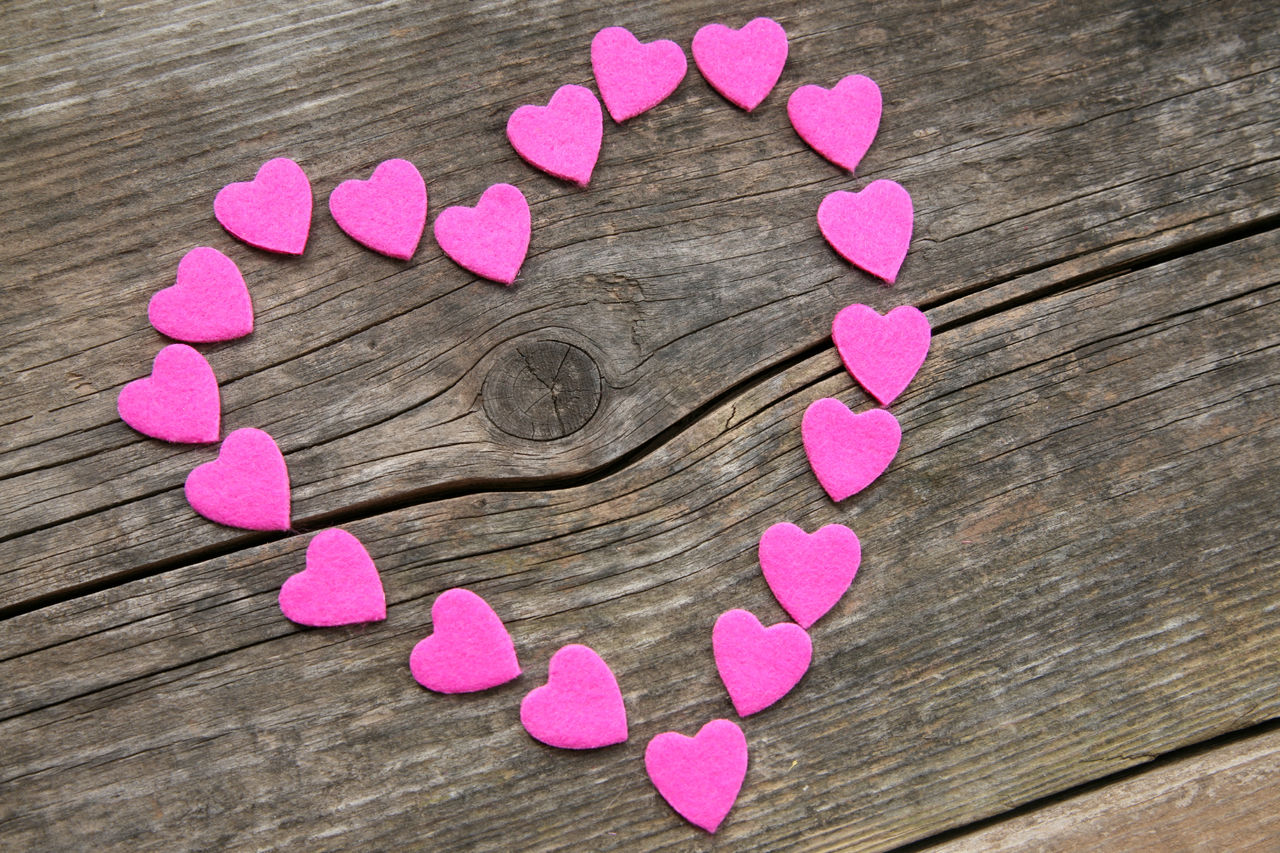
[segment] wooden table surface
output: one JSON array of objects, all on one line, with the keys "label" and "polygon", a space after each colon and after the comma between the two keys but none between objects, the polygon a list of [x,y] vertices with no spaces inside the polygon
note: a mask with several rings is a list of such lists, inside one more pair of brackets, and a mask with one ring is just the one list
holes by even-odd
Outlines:
[{"label": "wooden table surface", "polygon": [[[816,4],[503,2],[8,1],[1,28],[0,261],[4,276],[0,469],[0,847],[6,850],[745,849],[1276,849],[1280,744],[1280,583],[1276,501],[1280,430],[1280,16],[1273,0]],[[782,703],[743,721],[751,762],[738,804],[714,838],[680,820],[649,785],[641,756],[651,736],[734,715],[714,668],[709,630],[720,611],[743,606],[771,623],[785,618],[758,571],[757,538],[774,522],[849,524],[863,540],[863,568],[841,604],[813,628],[813,669]],[[292,476],[294,529],[286,535],[235,531],[198,518],[183,499],[184,476],[217,449],[147,440],[117,419],[114,400],[166,341],[147,324],[146,303],[194,245],[219,247],[243,269],[256,307],[256,330],[245,340],[201,347],[221,381],[223,428],[262,427],[280,443]],[[508,114],[570,82],[593,87],[588,44],[605,25],[688,44],[703,23],[741,25],[759,13],[778,18],[791,40],[780,85],[750,116],[721,99],[693,69],[667,103],[621,127],[609,121],[592,184],[579,190],[524,165],[503,135]],[[935,328],[929,361],[893,409],[905,428],[900,455],[871,489],[837,505],[817,486],[799,439],[804,407],[824,395],[870,409],[829,342],[832,315],[852,303],[921,306]],[[341,234],[326,210],[331,188],[392,156],[411,159],[426,177],[433,214],[503,180],[520,185],[533,207],[532,251],[514,288],[479,281],[449,261],[428,235],[410,263],[379,257]],[[445,697],[420,689],[406,666],[439,592],[459,585],[481,593],[509,624],[525,674],[485,694]],[[595,647],[619,676],[632,729],[626,745],[572,755],[532,741],[517,720],[521,696],[544,680],[550,654],[573,641]],[[361,538],[379,566],[391,605],[385,623],[303,630],[282,617],[275,598],[315,531],[337,524]],[[882,178],[900,181],[915,198],[915,236],[897,285],[887,288],[843,262],[819,235],[813,215],[824,194]],[[317,210],[304,257],[274,257],[236,242],[212,218],[214,193],[276,155],[297,159],[313,181]],[[854,178],[819,157],[790,128],[784,102],[795,87],[868,74],[885,93],[882,129]]]}]

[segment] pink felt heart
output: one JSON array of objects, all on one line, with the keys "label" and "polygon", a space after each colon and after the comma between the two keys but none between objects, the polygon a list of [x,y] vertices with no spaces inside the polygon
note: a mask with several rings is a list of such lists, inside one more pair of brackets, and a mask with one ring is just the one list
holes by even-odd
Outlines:
[{"label": "pink felt heart", "polygon": [[852,172],[869,148],[878,130],[882,109],[882,96],[876,83],[863,75],[851,75],[843,78],[831,91],[816,85],[806,85],[799,88],[790,96],[787,107],[790,120],[797,133],[823,157]]},{"label": "pink felt heart", "polygon": [[698,29],[692,42],[692,50],[696,64],[707,82],[729,101],[749,112],[761,103],[772,90],[780,76],[788,56],[788,45],[785,30],[773,19],[758,17],[737,31],[716,22]]},{"label": "pink felt heart", "polygon": [[600,151],[603,129],[602,113],[599,102],[589,89],[575,85],[566,85],[559,88],[545,107],[533,105],[522,106],[513,112],[507,123],[507,135],[516,152],[531,165],[554,176],[587,186]]},{"label": "pink felt heart", "polygon": [[179,262],[175,284],[154,294],[148,304],[148,317],[154,328],[171,338],[191,342],[212,342],[230,340],[249,334],[253,328],[253,308],[245,282],[236,264],[218,250],[208,247],[197,247],[187,252]]},{"label": "pink felt heart", "polygon": [[386,602],[383,586],[377,570],[367,551],[357,538],[344,530],[334,528],[317,533],[308,544],[305,569],[286,580],[279,593],[279,606],[284,615],[294,623],[319,627],[337,626],[385,620],[386,616]]},{"label": "pink felt heart", "polygon": [[827,195],[820,204],[817,219],[822,234],[838,253],[853,264],[890,283],[894,282],[907,252],[913,228],[913,208],[910,196],[902,186],[890,180],[875,180],[860,192],[837,191]]},{"label": "pink felt heart", "polygon": [[813,644],[804,629],[794,623],[778,623],[766,629],[751,612],[735,608],[724,613],[717,619],[713,631],[713,649],[718,671],[738,714],[745,717],[769,707],[788,693],[801,679],[810,666]]},{"label": "pink felt heart", "polygon": [[781,606],[800,626],[807,629],[834,606],[852,583],[860,564],[861,552],[859,539],[850,528],[837,524],[826,525],[810,535],[795,524],[784,522],[773,525],[765,531],[760,540],[758,554],[764,577]]},{"label": "pink felt heart", "polygon": [[186,478],[185,494],[189,503],[197,513],[215,522],[233,527],[255,530],[288,530],[290,526],[290,490],[288,473],[283,456],[271,436],[257,428],[241,428],[230,433],[222,443],[216,460],[197,466]]},{"label": "pink felt heart", "polygon": [[404,260],[410,259],[416,250],[424,228],[428,202],[425,184],[417,168],[408,160],[392,159],[379,164],[368,180],[347,180],[340,184],[329,196],[329,210],[341,229],[356,241],[382,254]]},{"label": "pink felt heart", "polygon": [[532,737],[551,746],[569,749],[590,749],[621,743],[628,739],[628,726],[623,698],[615,676],[600,656],[587,646],[572,644],[558,650],[550,660],[547,684],[533,690],[525,696],[521,706],[521,722]]},{"label": "pink felt heart", "polygon": [[832,336],[838,352],[851,375],[883,405],[888,405],[906,388],[925,360],[931,341],[931,327],[925,315],[913,306],[898,306],[883,316],[868,306],[855,303],[843,309],[834,318]]},{"label": "pink felt heart", "polygon": [[834,501],[840,501],[862,490],[882,474],[896,454],[901,440],[901,429],[896,417],[882,408],[855,414],[841,402],[832,398],[815,400],[807,409],[802,420],[802,440],[810,463],[818,480]]},{"label": "pink felt heart", "polygon": [[184,344],[172,344],[162,349],[154,358],[151,376],[130,382],[122,388],[117,401],[118,413],[124,422],[145,435],[176,443],[196,443],[217,442],[220,432],[220,399],[217,381],[211,366],[199,352]]},{"label": "pink felt heart", "polygon": [[658,792],[685,819],[713,834],[732,808],[744,781],[748,763],[748,753],[746,739],[740,728],[730,720],[718,719],[705,724],[694,738],[674,732],[665,732],[654,737],[648,744],[645,754],[646,769]]},{"label": "pink felt heart", "polygon": [[521,672],[512,638],[500,619],[483,598],[467,589],[454,588],[441,593],[433,604],[431,613],[434,632],[416,644],[411,653],[410,666],[413,677],[423,686],[436,692],[449,694],[481,691],[514,680]]},{"label": "pink felt heart", "polygon": [[664,100],[675,90],[686,74],[688,61],[679,45],[667,39],[643,44],[626,28],[614,26],[600,30],[591,42],[591,57],[593,72],[603,101],[614,121],[620,123],[652,108]]},{"label": "pink felt heart", "polygon": [[509,184],[494,184],[486,190],[474,208],[460,206],[448,207],[437,216],[433,225],[435,237],[442,250],[459,265],[482,277],[508,285],[514,282],[527,253],[531,229],[530,209],[525,198],[518,188]]},{"label": "pink felt heart", "polygon": [[307,176],[296,162],[287,158],[276,158],[265,162],[252,181],[228,184],[219,191],[214,202],[215,216],[225,229],[248,244],[273,252],[295,255],[303,254],[308,237],[312,210],[312,192]]}]

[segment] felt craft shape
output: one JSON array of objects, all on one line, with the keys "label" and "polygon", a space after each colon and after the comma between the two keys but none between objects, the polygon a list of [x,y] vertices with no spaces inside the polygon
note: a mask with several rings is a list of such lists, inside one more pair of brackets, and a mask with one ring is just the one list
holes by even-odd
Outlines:
[{"label": "felt craft shape", "polygon": [[179,262],[175,284],[154,293],[148,305],[148,319],[156,330],[173,339],[189,342],[215,342],[236,339],[253,331],[253,307],[243,276],[234,262],[218,250],[208,247],[197,247],[187,252]]},{"label": "felt craft shape", "polygon": [[600,656],[588,646],[573,644],[561,648],[550,660],[547,685],[536,688],[526,695],[521,706],[521,722],[531,736],[548,745],[568,749],[590,749],[621,743],[628,739],[627,717],[622,695],[614,674]]},{"label": "felt craft shape", "polygon": [[901,429],[897,419],[887,411],[879,408],[854,415],[842,402],[833,398],[824,398],[816,401],[807,408],[802,421],[802,440],[811,466],[819,482],[833,500],[840,501],[864,489],[882,474],[892,461],[900,445]]},{"label": "felt craft shape", "polygon": [[687,59],[679,45],[669,40],[659,40],[643,44],[626,28],[614,26],[600,30],[591,42],[591,59],[593,71],[601,97],[612,119],[619,124],[658,105],[673,93],[687,73]]},{"label": "felt craft shape", "polygon": [[402,260],[412,259],[424,230],[428,204],[426,187],[419,171],[411,162],[403,159],[390,159],[379,164],[368,180],[353,179],[342,182],[329,196],[329,209],[335,221],[348,236],[378,253]]},{"label": "felt craft shape", "polygon": [[686,820],[711,833],[717,830],[735,803],[745,777],[748,764],[748,750],[745,736],[739,727],[730,720],[718,719],[708,723],[692,738],[676,732],[665,732],[654,737],[646,747],[645,762],[648,775],[661,796]]},{"label": "felt craft shape", "polygon": [[860,565],[861,551],[859,539],[851,529],[839,524],[829,524],[810,534],[795,524],[783,522],[770,526],[760,538],[758,553],[763,575],[780,605],[802,628],[808,629],[836,604],[850,586]]},{"label": "felt craft shape", "polygon": [[513,112],[507,123],[507,135],[515,151],[531,165],[556,177],[571,181],[581,186],[588,184],[600,151],[603,131],[603,118],[599,101],[589,89],[573,84],[560,87],[546,106],[524,105]]},{"label": "felt craft shape", "polygon": [[876,83],[862,74],[843,77],[831,91],[816,85],[806,85],[794,90],[787,103],[788,116],[798,134],[823,157],[852,173],[876,137],[882,113],[882,95]]},{"label": "felt craft shape", "polygon": [[232,432],[223,441],[216,460],[198,466],[186,477],[185,496],[195,511],[206,518],[226,526],[255,530],[288,530],[290,526],[290,485],[285,461],[274,440],[264,431],[252,428],[242,428]]},{"label": "felt craft shape", "polygon": [[445,208],[436,218],[433,225],[435,237],[442,250],[457,264],[481,277],[508,285],[513,283],[525,259],[530,241],[531,219],[528,203],[519,189],[511,184],[498,183],[485,190],[475,208],[456,206]]},{"label": "felt craft shape", "polygon": [[386,601],[383,586],[376,567],[364,546],[355,536],[341,529],[333,528],[317,533],[308,544],[304,570],[288,578],[281,588],[278,599],[281,612],[293,622],[307,626],[328,627],[379,621],[386,619]]},{"label": "felt craft shape", "polygon": [[444,694],[476,692],[494,687],[515,679],[521,672],[512,638],[501,620],[484,599],[469,590],[457,588],[442,592],[433,603],[431,613],[434,632],[416,644],[410,655],[410,668],[414,679],[425,688]]},{"label": "felt craft shape", "polygon": [[692,50],[697,67],[709,84],[728,100],[748,112],[754,110],[770,93],[780,77],[788,55],[787,35],[781,25],[769,18],[758,17],[737,31],[719,23],[708,24],[697,31],[692,42]]},{"label": "felt craft shape", "polygon": [[931,340],[931,328],[927,317],[914,306],[899,306],[882,316],[868,305],[854,304],[843,309],[834,317],[832,337],[841,358],[851,375],[883,405],[888,406],[911,382],[926,358]]},{"label": "felt craft shape", "polygon": [[215,217],[229,233],[251,245],[272,252],[294,255],[303,254],[309,233],[312,210],[312,190],[307,176],[297,163],[287,158],[276,158],[266,162],[258,171],[253,181],[228,184],[219,191],[214,202]]},{"label": "felt craft shape", "polygon": [[220,396],[215,374],[207,361],[198,351],[184,344],[171,344],[162,349],[155,358],[150,376],[130,382],[122,388],[117,400],[118,414],[127,425],[146,435],[174,443],[205,443],[218,441],[220,433]]},{"label": "felt craft shape", "polygon": [[875,180],[860,192],[838,191],[828,194],[819,205],[817,219],[820,231],[831,246],[849,262],[890,283],[894,282],[907,253],[913,228],[913,208],[910,196],[902,186],[890,180]]},{"label": "felt craft shape", "polygon": [[797,624],[785,622],[765,628],[753,614],[740,608],[724,612],[717,620],[713,630],[713,650],[717,668],[737,713],[745,717],[763,710],[778,701],[794,687],[808,670],[812,656],[812,644],[809,635]]}]

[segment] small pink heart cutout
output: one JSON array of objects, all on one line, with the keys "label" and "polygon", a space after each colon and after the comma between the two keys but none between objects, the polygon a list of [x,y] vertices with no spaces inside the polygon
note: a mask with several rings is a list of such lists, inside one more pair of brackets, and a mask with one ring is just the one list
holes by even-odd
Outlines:
[{"label": "small pink heart cutout", "polygon": [[834,318],[832,336],[837,350],[850,374],[883,405],[889,405],[909,384],[925,361],[931,342],[931,328],[927,317],[913,306],[898,306],[882,316],[868,305],[854,304],[842,309]]},{"label": "small pink heart cutout", "polygon": [[410,667],[413,677],[424,687],[436,692],[449,694],[475,692],[501,685],[518,677],[521,672],[512,638],[501,620],[482,597],[466,589],[454,588],[441,593],[433,604],[431,612],[433,633],[416,644],[410,655]]},{"label": "small pink heart cutout", "polygon": [[889,283],[894,282],[907,253],[913,228],[913,208],[910,196],[902,186],[890,180],[875,180],[860,192],[837,191],[827,195],[819,205],[817,219],[820,231],[832,247],[846,260]]},{"label": "small pink heart cutout", "polygon": [[754,110],[771,92],[781,74],[788,55],[788,45],[785,30],[773,19],[758,17],[737,31],[718,23],[708,24],[697,31],[692,42],[692,51],[697,67],[709,84],[728,100],[748,112]]},{"label": "small pink heart cutout", "polygon": [[334,528],[317,533],[308,544],[305,569],[286,580],[279,593],[279,606],[284,615],[294,623],[318,627],[328,627],[379,621],[386,619],[386,601],[383,586],[377,570],[367,551],[357,538],[344,530]]},{"label": "small pink heart cutout", "polygon": [[575,85],[564,85],[556,91],[547,106],[525,105],[514,111],[507,122],[507,135],[516,152],[531,165],[549,174],[584,186],[588,184],[600,151],[603,129],[603,120],[599,101],[589,89]]},{"label": "small pink heart cutout", "polygon": [[852,172],[870,147],[878,130],[882,111],[882,95],[876,83],[863,75],[851,75],[844,78],[831,90],[815,85],[806,85],[794,90],[788,101],[787,108],[790,121],[801,138],[828,160]]},{"label": "small pink heart cutout", "polygon": [[791,623],[781,623],[765,628],[752,613],[739,609],[725,611],[717,620],[713,630],[713,650],[717,668],[737,713],[745,717],[767,708],[785,696],[800,680],[809,668],[812,656],[812,640],[801,626]]},{"label": "small pink heart cutout", "polygon": [[403,260],[411,259],[420,241],[424,228],[428,203],[426,187],[419,171],[411,162],[401,159],[390,159],[379,164],[368,180],[346,180],[333,190],[329,198],[329,209],[335,221],[348,236],[365,246],[387,256]]},{"label": "small pink heart cutout", "polygon": [[532,737],[551,746],[569,749],[593,749],[627,741],[628,731],[625,707],[619,686],[610,668],[595,651],[584,645],[571,644],[563,647],[550,660],[547,685],[536,688],[526,695],[521,706],[521,722]]},{"label": "small pink heart cutout", "polygon": [[718,719],[708,723],[692,738],[673,732],[665,732],[654,737],[647,746],[645,754],[646,770],[659,794],[686,820],[711,833],[716,831],[735,803],[745,777],[748,764],[748,751],[745,736],[739,727],[730,720]]},{"label": "small pink heart cutout", "polygon": [[307,176],[296,162],[287,158],[276,158],[265,162],[252,181],[228,184],[219,191],[214,202],[215,217],[231,234],[249,244],[268,251],[294,255],[303,255],[309,232],[312,209],[312,190]]},{"label": "small pink heart cutout", "polygon": [[687,73],[687,59],[679,45],[667,39],[643,44],[626,28],[614,26],[600,30],[591,42],[591,62],[598,89],[611,118],[619,124],[656,106],[672,94]]},{"label": "small pink heart cutout", "polygon": [[818,480],[833,500],[840,501],[864,489],[880,476],[893,460],[901,442],[901,428],[896,418],[886,410],[877,409],[855,414],[837,399],[824,398],[816,401],[807,408],[802,421],[802,440],[810,463]]},{"label": "small pink heart cutout", "polygon": [[287,468],[283,456],[271,436],[257,428],[241,428],[230,433],[222,443],[216,460],[197,466],[186,478],[185,494],[189,503],[196,512],[208,519],[232,527],[255,530],[288,530],[290,526],[290,488]]},{"label": "small pink heart cutout", "polygon": [[213,342],[231,340],[249,334],[253,329],[253,307],[244,279],[235,263],[218,250],[208,247],[197,247],[186,253],[179,263],[175,284],[154,294],[148,304],[148,318],[156,330],[173,339],[190,342]]},{"label": "small pink heart cutout", "polygon": [[176,443],[200,443],[217,442],[220,432],[220,400],[217,380],[208,362],[198,351],[184,344],[171,344],[162,349],[154,358],[151,376],[130,382],[122,388],[117,401],[118,414],[126,424],[145,435]]},{"label": "small pink heart cutout", "polygon": [[810,535],[795,524],[783,522],[769,526],[760,539],[758,553],[763,575],[780,605],[800,626],[807,629],[832,608],[850,586],[860,565],[861,551],[859,539],[850,528],[837,524],[828,524]]},{"label": "small pink heart cutout", "polygon": [[501,183],[488,187],[474,208],[459,206],[448,207],[437,216],[433,225],[435,237],[441,248],[456,263],[479,276],[508,285],[513,283],[525,259],[530,241],[531,225],[530,211],[525,197],[516,186]]}]

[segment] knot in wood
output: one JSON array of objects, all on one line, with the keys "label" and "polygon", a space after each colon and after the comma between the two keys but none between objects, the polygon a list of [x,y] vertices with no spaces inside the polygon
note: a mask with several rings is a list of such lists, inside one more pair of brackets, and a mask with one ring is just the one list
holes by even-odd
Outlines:
[{"label": "knot in wood", "polygon": [[509,344],[496,354],[496,363],[486,376],[483,386],[483,407],[490,420],[505,433],[522,439],[551,440],[567,436],[581,429],[593,416],[599,405],[602,393],[600,374],[596,363],[585,351],[557,340],[522,340]]}]

